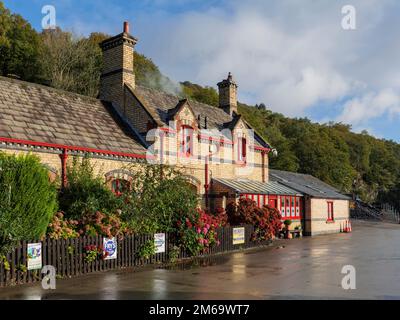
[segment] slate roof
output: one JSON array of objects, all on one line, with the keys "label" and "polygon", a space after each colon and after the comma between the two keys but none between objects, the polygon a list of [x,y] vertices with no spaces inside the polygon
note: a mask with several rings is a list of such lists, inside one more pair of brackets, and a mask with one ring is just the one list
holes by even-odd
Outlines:
[{"label": "slate roof", "polygon": [[310,175],[270,169],[269,172],[269,177],[270,181],[275,181],[288,187],[298,191],[304,194],[317,198],[335,199],[350,200],[348,196],[341,194],[340,191],[318,179]]},{"label": "slate roof", "polygon": [[[175,95],[170,94],[157,90],[137,85],[136,88],[131,90],[145,106],[149,112],[157,122],[167,125],[171,115],[177,110],[176,108],[182,99]],[[189,103],[197,119],[200,114],[200,128],[205,130],[205,118],[207,115],[207,130],[222,130],[230,125],[234,119],[222,109],[209,105],[195,101],[189,99]],[[255,144],[260,146],[269,147],[269,145],[265,142],[255,133]]]},{"label": "slate roof", "polygon": [[227,179],[213,178],[213,180],[222,184],[232,189],[241,194],[253,194],[278,195],[282,195],[303,196],[300,192],[287,187],[277,182],[271,181],[267,183],[252,180],[248,179]]},{"label": "slate roof", "polygon": [[100,100],[39,85],[8,78],[0,77],[0,137],[82,147],[116,152],[145,154],[146,150],[138,141],[135,135],[113,112],[110,106]]}]

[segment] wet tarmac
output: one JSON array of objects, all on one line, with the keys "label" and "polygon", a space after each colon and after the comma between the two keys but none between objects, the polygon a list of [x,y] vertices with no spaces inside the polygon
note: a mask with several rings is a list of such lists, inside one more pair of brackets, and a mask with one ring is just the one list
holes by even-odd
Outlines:
[{"label": "wet tarmac", "polygon": [[[40,283],[0,289],[0,299],[400,299],[400,225],[384,223],[366,222],[353,222],[353,233],[330,235],[290,240],[277,240],[272,246],[260,249],[231,253],[171,266],[107,272],[61,280],[57,280],[57,288],[53,290],[42,290]],[[344,290],[341,285],[344,276],[341,272],[344,265],[353,265],[356,270],[356,290]]]}]

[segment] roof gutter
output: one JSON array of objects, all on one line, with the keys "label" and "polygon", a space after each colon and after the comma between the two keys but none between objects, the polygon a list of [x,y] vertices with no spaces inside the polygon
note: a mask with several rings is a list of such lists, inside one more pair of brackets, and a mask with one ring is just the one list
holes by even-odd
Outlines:
[{"label": "roof gutter", "polygon": [[130,158],[145,159],[149,156],[145,154],[127,153],[105,150],[76,146],[58,144],[42,142],[33,141],[27,140],[23,140],[11,138],[0,137],[0,142],[14,144],[33,146],[39,147],[50,148],[73,151],[78,151],[105,155],[114,156],[126,157]]}]

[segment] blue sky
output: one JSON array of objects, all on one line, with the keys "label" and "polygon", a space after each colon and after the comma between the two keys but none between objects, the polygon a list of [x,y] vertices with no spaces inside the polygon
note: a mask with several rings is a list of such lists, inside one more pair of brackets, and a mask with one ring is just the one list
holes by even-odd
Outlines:
[{"label": "blue sky", "polygon": [[[400,18],[400,2],[395,0],[354,0],[348,1],[314,0],[250,0],[246,1],[234,0],[145,0],[141,1],[103,0],[66,0],[52,1],[32,0],[28,2],[24,0],[4,0],[5,6],[27,18],[37,30],[41,30],[42,6],[50,4],[55,6],[57,15],[57,25],[78,35],[86,35],[94,31],[115,34],[121,32],[123,20],[130,20],[132,33],[139,38],[138,51],[153,59],[164,74],[177,81],[187,80],[205,85],[214,85],[231,71],[239,86],[239,100],[250,104],[263,102],[271,109],[289,116],[306,116],[318,122],[339,121],[352,125],[355,131],[368,130],[371,134],[400,142],[400,53]],[[356,30],[344,30],[341,25],[343,5],[351,3],[356,10]]]}]

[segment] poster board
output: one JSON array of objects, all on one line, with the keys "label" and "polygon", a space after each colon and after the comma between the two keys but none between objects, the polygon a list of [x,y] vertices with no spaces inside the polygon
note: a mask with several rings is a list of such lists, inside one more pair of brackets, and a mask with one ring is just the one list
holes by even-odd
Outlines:
[{"label": "poster board", "polygon": [[241,228],[233,228],[233,245],[242,244],[246,243],[245,242],[245,228],[243,227],[239,227]]},{"label": "poster board", "polygon": [[156,249],[155,253],[164,253],[165,251],[165,244],[166,240],[165,233],[156,233],[158,234],[154,234],[154,242]]},{"label": "poster board", "polygon": [[40,243],[28,243],[27,248],[27,268],[28,270],[32,270],[41,269],[42,267],[42,244]]},{"label": "poster board", "polygon": [[104,259],[106,260],[117,259],[117,241],[115,237],[111,238],[103,238],[103,244],[104,252],[108,252],[108,256]]}]

